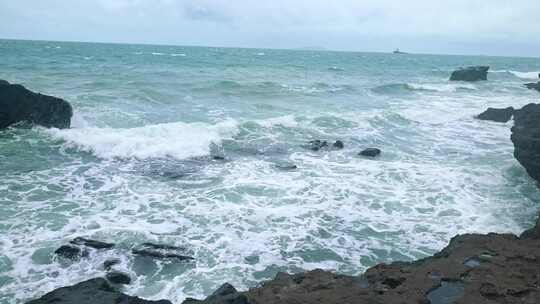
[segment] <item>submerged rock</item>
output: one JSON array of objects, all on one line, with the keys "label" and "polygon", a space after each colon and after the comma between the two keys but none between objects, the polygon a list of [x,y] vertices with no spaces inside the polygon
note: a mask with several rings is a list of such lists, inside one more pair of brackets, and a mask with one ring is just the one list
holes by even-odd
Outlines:
[{"label": "submerged rock", "polygon": [[46,127],[69,128],[73,111],[71,105],[66,101],[62,99],[33,92],[20,85],[10,84],[5,80],[0,83],[0,129],[6,128],[14,124],[21,122],[28,122]]},{"label": "submerged rock", "polygon": [[528,104],[519,110],[515,111],[514,118],[514,125],[511,130],[512,132],[511,139],[514,145],[514,156],[525,169],[530,176],[537,181],[540,181],[540,104]]},{"label": "submerged rock", "polygon": [[63,287],[50,292],[37,299],[27,302],[27,304],[172,304],[171,302],[166,300],[152,301],[146,300],[121,293],[114,288],[103,278],[95,278],[73,285],[74,286]]},{"label": "submerged rock", "polygon": [[381,150],[377,148],[367,148],[360,152],[359,155],[364,156],[371,157],[375,157],[381,154]]},{"label": "submerged rock", "polygon": [[189,298],[182,302],[182,304],[248,304],[250,303],[247,298],[245,294],[238,292],[230,283],[225,283],[220,287],[211,295],[204,300],[198,300]]},{"label": "submerged rock", "polygon": [[113,248],[116,244],[98,241],[84,238],[82,237],[76,237],[76,238],[70,241],[70,243],[76,245],[80,245],[90,247],[96,249],[109,249]]},{"label": "submerged rock", "polygon": [[536,82],[538,83],[530,83],[524,84],[528,89],[532,89],[536,90],[540,92],[540,82]]},{"label": "submerged rock", "polygon": [[491,107],[487,109],[487,110],[476,116],[476,118],[482,120],[486,120],[505,123],[509,121],[512,117],[514,113],[515,109],[513,107],[501,108],[491,108]]},{"label": "submerged rock", "polygon": [[88,252],[76,246],[67,245],[63,245],[54,251],[55,254],[63,258],[69,259],[72,260],[79,260],[80,258],[88,256]]},{"label": "submerged rock", "polygon": [[278,169],[285,171],[289,171],[298,169],[297,165],[293,164],[295,163],[285,162],[279,162],[274,164],[274,166]]},{"label": "submerged rock", "polygon": [[309,141],[307,148],[313,151],[318,151],[323,148],[328,147],[328,143],[327,141],[317,140],[311,140],[313,141]]},{"label": "submerged rock", "polygon": [[131,279],[129,275],[125,273],[118,271],[113,271],[106,274],[106,277],[108,281],[114,284],[127,285],[131,283]]},{"label": "submerged rock", "polygon": [[473,66],[465,68],[461,68],[453,72],[450,77],[450,81],[474,81],[487,80],[487,74],[490,67],[488,66]]},{"label": "submerged rock", "polygon": [[163,244],[144,243],[132,249],[133,254],[160,259],[171,259],[181,261],[185,261],[194,260],[194,258],[190,256],[184,254],[186,250],[185,248]]}]

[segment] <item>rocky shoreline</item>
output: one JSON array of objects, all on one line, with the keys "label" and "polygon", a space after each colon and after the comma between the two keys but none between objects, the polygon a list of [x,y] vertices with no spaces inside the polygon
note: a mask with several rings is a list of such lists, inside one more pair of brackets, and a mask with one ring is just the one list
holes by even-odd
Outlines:
[{"label": "rocky shoreline", "polygon": [[[358,276],[339,275],[329,271],[315,270],[297,274],[278,273],[275,278],[248,290],[239,292],[232,285],[225,283],[205,300],[187,299],[182,304],[283,304],[320,303],[337,304],[412,303],[423,304],[476,303],[540,303],[540,216],[535,226],[518,236],[511,234],[467,234],[455,236],[445,248],[430,257],[412,262],[397,262],[377,265]],[[490,109],[479,115],[478,119],[507,122],[514,116],[511,139],[515,147],[514,156],[525,168],[530,176],[540,182],[540,104],[530,104],[517,111],[511,107],[504,109]],[[95,278],[70,286],[56,289],[37,299],[26,302],[30,304],[54,303],[59,304],[130,303],[143,304],[147,303],[170,304],[168,300],[151,301],[127,295],[121,292],[118,286],[127,282],[115,272],[105,278]],[[20,121],[30,120],[30,122],[47,126],[70,127],[65,118],[72,115],[71,106],[66,107],[64,103],[54,100],[54,104],[60,104],[60,110],[54,108],[47,119],[35,119],[35,115],[29,113],[17,120],[10,118],[8,125]],[[86,239],[73,239],[63,250],[67,258],[84,258],[85,248],[106,249],[115,245]],[[190,259],[190,257],[168,252],[179,248],[170,248],[165,245],[146,243],[132,253],[146,255],[156,258],[173,258]],[[483,81],[488,68],[462,69],[451,80]],[[317,150],[330,145],[322,141],[314,141],[309,143],[312,150]],[[360,154],[372,157],[380,153],[379,149],[367,149]],[[343,146],[342,142],[332,144],[334,150]],[[33,98],[50,98],[39,94]],[[476,73],[469,77],[463,73]],[[8,83],[0,83],[4,86],[12,86]],[[55,113],[61,111],[61,119]],[[22,86],[13,89],[25,90]],[[29,96],[26,91],[20,91]]]}]

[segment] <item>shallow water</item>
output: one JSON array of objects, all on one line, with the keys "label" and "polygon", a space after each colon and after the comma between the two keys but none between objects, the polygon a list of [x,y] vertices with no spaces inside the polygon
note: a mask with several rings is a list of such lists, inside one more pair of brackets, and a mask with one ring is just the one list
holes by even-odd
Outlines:
[{"label": "shallow water", "polygon": [[[520,232],[531,224],[540,199],[533,182],[512,155],[513,148],[509,139],[511,123],[501,124],[475,120],[473,116],[488,107],[521,106],[538,100],[538,94],[521,86],[540,69],[540,60],[521,58],[381,54],[330,52],[13,41],[0,40],[0,78],[70,101],[76,110],[71,130],[21,129],[0,130],[0,303],[20,303],[56,288],[104,274],[101,264],[109,257],[121,257],[121,268],[137,278],[124,292],[152,299],[167,298],[179,304],[186,296],[203,297],[226,281],[241,289],[254,286],[258,281],[271,278],[278,272],[322,268],[355,275],[379,262],[417,259],[441,249],[456,233]],[[129,255],[130,247],[148,241],[187,247],[197,263],[155,263]],[[78,235],[119,244],[114,251],[92,252],[90,258],[72,264],[57,260],[51,252]],[[448,82],[449,73],[458,66],[484,64],[492,66],[488,82],[472,83]],[[311,139],[344,140],[345,150],[313,152],[302,147]],[[356,156],[365,147],[381,147],[383,154],[374,160]],[[281,164],[295,164],[299,169],[283,171]],[[226,156],[224,161],[211,156]]]}]

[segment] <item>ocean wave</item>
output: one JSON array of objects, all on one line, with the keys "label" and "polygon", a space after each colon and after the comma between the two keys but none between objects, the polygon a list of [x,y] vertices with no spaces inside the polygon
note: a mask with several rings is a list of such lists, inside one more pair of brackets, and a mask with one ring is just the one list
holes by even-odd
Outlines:
[{"label": "ocean wave", "polygon": [[76,148],[81,151],[91,152],[100,158],[108,159],[115,158],[133,158],[142,159],[172,157],[178,159],[184,159],[209,155],[212,144],[220,144],[223,139],[230,138],[238,132],[237,122],[233,120],[228,120],[214,125],[203,123],[187,123],[181,122],[150,125],[142,127],[120,129],[88,127],[63,130],[55,129],[46,129],[42,130],[56,139],[65,141],[68,147]]},{"label": "ocean wave", "polygon": [[492,73],[506,73],[514,75],[516,77],[523,79],[539,79],[540,77],[540,71],[536,71],[524,72],[509,70],[493,70]]},{"label": "ocean wave", "polygon": [[394,83],[378,86],[371,89],[373,92],[381,94],[396,94],[406,92],[422,91],[431,92],[456,92],[462,90],[479,90],[476,86],[472,84],[466,84],[462,83],[458,84],[447,83],[431,84],[407,83]]},{"label": "ocean wave", "polygon": [[283,116],[276,117],[260,120],[256,120],[255,122],[259,125],[263,127],[270,128],[276,126],[281,126],[291,128],[297,127],[298,126],[298,122],[295,117],[294,115],[287,115]]}]

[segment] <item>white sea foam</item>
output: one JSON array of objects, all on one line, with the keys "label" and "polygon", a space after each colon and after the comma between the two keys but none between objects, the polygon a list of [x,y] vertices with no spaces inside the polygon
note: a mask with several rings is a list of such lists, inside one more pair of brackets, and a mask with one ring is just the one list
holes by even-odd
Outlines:
[{"label": "white sea foam", "polygon": [[497,73],[509,73],[519,78],[524,79],[539,79],[540,77],[539,78],[540,71],[535,71],[525,72],[509,70],[494,70],[490,72]]},{"label": "white sea foam", "polygon": [[406,85],[411,88],[413,90],[424,90],[428,91],[447,92],[455,92],[461,89],[470,90],[477,90],[476,86],[472,84],[459,83],[459,84],[446,83],[442,84],[430,84],[426,83],[422,84],[416,83],[410,83]]},{"label": "white sea foam", "polygon": [[280,126],[286,127],[293,128],[298,126],[298,123],[294,115],[285,115],[287,116],[282,116],[270,118],[262,120],[256,120],[256,123],[264,127],[270,128],[271,127],[279,125]]},{"label": "white sea foam", "polygon": [[88,127],[63,130],[55,129],[43,130],[55,138],[65,140],[68,145],[83,151],[91,152],[102,158],[136,158],[140,159],[166,157],[173,157],[179,159],[208,155],[210,151],[210,143],[220,143],[222,139],[233,136],[237,131],[237,122],[231,120],[213,125],[202,123],[185,123],[181,122],[151,125],[142,127],[122,129]]},{"label": "white sea foam", "polygon": [[152,55],[161,56],[165,55],[165,53],[157,52],[153,52],[151,53]]},{"label": "white sea foam", "polygon": [[187,55],[183,53],[177,53],[179,54],[174,53],[172,54],[170,54],[170,56],[175,57],[186,57]]}]

